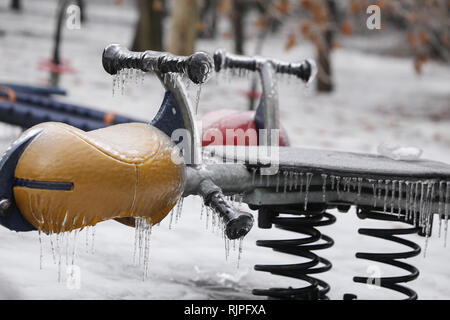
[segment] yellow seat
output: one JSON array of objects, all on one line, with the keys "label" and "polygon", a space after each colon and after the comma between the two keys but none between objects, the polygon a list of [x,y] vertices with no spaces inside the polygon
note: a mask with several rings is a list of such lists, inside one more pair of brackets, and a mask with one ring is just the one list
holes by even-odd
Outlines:
[{"label": "yellow seat", "polygon": [[[176,164],[171,157],[178,154],[178,149],[168,137],[158,129],[150,125],[141,123],[122,124],[87,132],[65,124],[48,122],[38,125],[28,130],[42,129],[42,131],[30,144],[19,159],[15,172],[15,178],[22,182],[14,187],[14,196],[18,207],[25,219],[38,229],[46,233],[57,233],[90,226],[102,221],[115,218],[136,217],[146,217],[153,225],[164,218],[180,198],[185,177],[184,164]],[[63,183],[65,188],[47,188],[45,182],[56,185]]]}]

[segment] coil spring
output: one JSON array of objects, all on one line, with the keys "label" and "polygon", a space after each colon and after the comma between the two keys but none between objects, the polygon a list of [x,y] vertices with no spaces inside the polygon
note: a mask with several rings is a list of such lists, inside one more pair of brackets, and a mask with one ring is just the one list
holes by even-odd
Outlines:
[{"label": "coil spring", "polygon": [[[270,206],[259,209],[259,216],[258,223],[261,228],[270,228],[272,224],[281,229],[306,235],[306,237],[297,239],[281,240],[257,240],[256,245],[271,248],[275,251],[289,254],[309,259],[307,262],[294,264],[270,265],[255,265],[255,270],[269,272],[272,274],[299,279],[309,283],[306,287],[296,288],[281,288],[259,289],[252,290],[254,295],[262,296],[266,296],[273,299],[289,299],[308,300],[329,299],[326,295],[330,291],[330,286],[324,281],[309,275],[325,272],[331,269],[332,265],[328,260],[317,255],[313,251],[325,249],[331,247],[335,242],[328,236],[322,234],[314,227],[330,225],[334,223],[337,219],[331,214],[326,212],[323,206],[314,208],[310,206],[307,212],[301,211],[298,207],[288,206]],[[292,215],[281,217],[279,214]]]},{"label": "coil spring", "polygon": [[[378,286],[396,291],[407,296],[406,300],[414,300],[418,297],[416,292],[411,289],[399,284],[409,282],[416,279],[419,275],[419,270],[413,266],[397,259],[402,259],[411,258],[420,254],[421,249],[420,246],[413,242],[396,236],[397,235],[415,234],[420,232],[421,228],[417,227],[398,229],[376,229],[362,228],[358,230],[360,234],[387,240],[404,245],[413,250],[396,253],[365,253],[359,252],[355,254],[357,258],[383,263],[400,268],[408,272],[407,275],[400,276],[371,278],[358,276],[353,278],[353,282],[364,283],[375,282]],[[357,207],[357,212],[358,218],[402,222],[414,225],[414,221],[405,221],[405,216],[389,214],[370,209]]]}]

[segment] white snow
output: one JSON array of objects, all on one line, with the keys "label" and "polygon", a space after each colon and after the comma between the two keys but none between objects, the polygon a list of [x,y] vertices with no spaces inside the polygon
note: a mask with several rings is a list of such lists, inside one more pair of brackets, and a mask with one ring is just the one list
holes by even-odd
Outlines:
[{"label": "white snow", "polygon": [[[43,270],[40,270],[40,248],[38,232],[16,233],[0,227],[0,299],[166,299],[257,298],[251,294],[251,289],[285,286],[295,286],[296,282],[252,270],[255,264],[295,262],[299,260],[255,245],[255,240],[296,237],[278,230],[265,230],[255,227],[243,241],[243,252],[237,269],[238,243],[231,245],[230,257],[225,261],[224,244],[221,234],[205,228],[205,214],[200,221],[201,201],[197,196],[184,199],[183,213],[169,231],[169,216],[152,230],[148,279],[142,281],[142,267],[133,265],[134,230],[114,221],[104,222],[95,227],[95,252],[86,249],[85,230],[79,233],[75,263],[81,270],[81,289],[72,289],[57,280],[57,266],[53,262],[51,245],[47,236],[42,237]],[[377,47],[377,35],[372,42],[365,39],[365,49],[344,46],[332,54],[336,91],[329,95],[318,95],[313,91],[314,83],[307,88],[293,79],[279,79],[281,120],[294,146],[364,152],[376,152],[376,148],[382,141],[392,141],[401,146],[414,146],[423,150],[422,158],[450,163],[450,66],[432,62],[426,64],[420,78],[414,73],[412,58],[372,55],[370,46]],[[123,96],[118,89],[112,98],[112,79],[101,67],[102,48],[111,43],[130,44],[137,15],[131,3],[127,2],[122,7],[113,6],[111,1],[87,1],[87,21],[80,30],[64,30],[62,54],[76,70],[76,74],[62,76],[61,86],[70,92],[63,100],[150,120],[156,112],[163,97],[163,89],[154,76],[146,75],[144,84],[126,86]],[[24,12],[16,15],[8,10],[9,0],[0,0],[0,42],[0,81],[35,84],[43,84],[49,77],[37,68],[38,61],[51,55],[56,1],[24,1]],[[356,251],[403,251],[403,247],[393,246],[385,241],[370,239],[357,233],[358,227],[399,225],[359,220],[352,208],[348,213],[336,212],[337,224],[320,229],[335,239],[335,247],[317,252],[333,262],[333,270],[319,275],[331,284],[330,298],[341,299],[344,293],[356,293],[361,298],[402,298],[388,290],[369,289],[352,281],[352,276],[371,276],[372,263],[354,258]],[[421,270],[419,279],[409,284],[424,299],[450,299],[450,248],[444,248],[442,238],[438,239],[437,222],[428,246],[426,259],[421,255],[409,260]],[[219,75],[202,86],[198,115],[220,108],[247,109],[247,101],[242,92],[250,88],[249,80]],[[314,56],[313,48],[303,41],[291,51],[283,51],[286,35],[269,36],[264,46],[263,55],[276,57],[281,60],[298,61]],[[217,48],[231,49],[231,41],[219,38],[215,41],[199,40],[198,49],[212,52]],[[17,135],[17,129],[2,124],[0,146],[4,150]],[[377,264],[383,276],[399,274],[397,269]],[[254,46],[255,35],[249,31],[251,39],[247,45],[248,53]],[[197,88],[190,86],[191,101],[196,99]],[[426,239],[411,235],[413,240],[424,246]],[[90,232],[87,245],[94,243]],[[221,26],[225,31],[229,26],[224,22]],[[282,32],[290,32],[287,25]],[[63,264],[63,279],[66,274]]]}]

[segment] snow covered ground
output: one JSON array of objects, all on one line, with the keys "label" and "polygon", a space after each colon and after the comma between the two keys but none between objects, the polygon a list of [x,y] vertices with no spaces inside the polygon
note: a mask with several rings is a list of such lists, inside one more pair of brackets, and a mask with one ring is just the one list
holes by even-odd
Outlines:
[{"label": "snow covered ground", "polygon": [[[196,196],[185,199],[181,219],[169,229],[168,218],[152,231],[149,279],[142,281],[142,268],[133,264],[134,230],[112,221],[95,226],[94,244],[91,233],[81,232],[78,237],[75,264],[81,269],[81,288],[70,290],[65,281],[65,253],[63,257],[63,282],[57,282],[58,268],[53,262],[50,238],[42,236],[43,267],[40,271],[40,243],[37,232],[17,233],[0,228],[0,299],[213,299],[258,298],[251,294],[251,289],[285,285],[295,286],[295,282],[254,271],[252,266],[258,263],[291,262],[296,260],[254,245],[256,240],[287,236],[282,231],[254,229],[245,240],[242,257],[237,269],[237,252],[232,252],[229,260],[225,260],[224,242],[219,234],[205,229],[206,219],[200,220],[201,202]],[[423,157],[450,163],[450,66],[436,63],[426,63],[422,77],[415,76],[411,58],[372,54],[370,48],[383,45],[383,35],[375,35],[372,43],[366,39],[364,52],[350,44],[332,54],[337,90],[331,95],[319,95],[292,80],[279,82],[281,118],[294,146],[335,149],[360,152],[374,152],[381,142],[390,142],[423,148]],[[113,0],[89,1],[87,9],[87,21],[80,30],[64,30],[63,55],[76,70],[76,74],[63,76],[60,84],[70,92],[64,100],[145,119],[153,118],[162,99],[163,89],[154,77],[147,76],[143,85],[130,86],[123,95],[112,96],[112,78],[103,71],[101,64],[101,52],[108,43],[130,44],[137,15],[132,5],[112,6]],[[16,14],[7,10],[9,1],[0,0],[0,81],[36,84],[44,84],[49,75],[37,69],[38,62],[51,54],[56,1],[24,1],[24,13]],[[383,289],[376,290],[351,282],[354,275],[371,276],[366,272],[371,263],[354,258],[356,251],[403,250],[358,234],[357,229],[362,226],[381,225],[358,220],[353,209],[346,213],[335,212],[338,222],[321,230],[335,239],[335,246],[319,253],[333,262],[333,270],[320,276],[331,284],[330,298],[341,299],[344,293],[356,293],[361,298],[401,298]],[[450,248],[444,248],[444,240],[438,238],[436,229],[429,243],[426,259],[423,255],[409,260],[421,270],[420,278],[410,284],[422,299],[450,299]],[[249,87],[249,80],[234,78],[232,82],[220,76],[203,86],[199,113],[221,108],[247,109],[247,102],[242,91]],[[286,53],[283,49],[286,36],[278,34],[267,39],[262,54],[285,60],[299,60],[313,56],[313,48],[305,42]],[[210,52],[219,47],[231,49],[230,40],[219,39],[215,41],[199,40],[198,49]],[[3,125],[0,149],[4,149],[18,134],[16,129]],[[399,270],[379,265],[382,275],[397,275]],[[409,237],[423,246],[424,238]],[[254,46],[254,37],[251,33],[248,51]],[[230,27],[224,22],[221,27],[225,29]],[[282,32],[290,32],[287,26]],[[195,96],[195,87],[190,93]]]}]

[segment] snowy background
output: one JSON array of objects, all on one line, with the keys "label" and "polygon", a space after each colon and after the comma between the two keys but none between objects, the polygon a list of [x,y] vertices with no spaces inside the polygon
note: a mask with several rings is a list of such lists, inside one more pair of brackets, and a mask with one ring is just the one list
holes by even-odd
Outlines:
[{"label": "snowy background", "polygon": [[[253,229],[244,241],[240,265],[237,269],[238,253],[232,251],[229,260],[225,259],[224,241],[219,233],[206,230],[206,221],[200,219],[201,203],[198,197],[185,198],[181,219],[169,229],[169,218],[153,229],[150,251],[150,267],[148,280],[142,281],[142,267],[133,265],[134,230],[113,221],[102,223],[87,232],[83,231],[78,235],[75,263],[81,270],[81,285],[79,289],[70,289],[66,284],[65,252],[63,253],[62,282],[57,282],[58,268],[53,262],[51,240],[43,235],[41,248],[37,232],[16,233],[0,227],[0,299],[217,299],[258,298],[251,294],[251,289],[295,285],[293,281],[254,271],[253,266],[258,263],[291,262],[296,260],[256,246],[255,240],[287,236],[282,231]],[[416,146],[424,150],[422,157],[450,163],[450,66],[431,62],[425,64],[422,76],[415,75],[412,58],[389,56],[388,52],[403,40],[390,30],[344,40],[342,47],[333,53],[336,91],[329,95],[320,95],[293,80],[279,83],[281,118],[293,146],[332,149],[361,152],[374,152],[381,142],[395,142],[401,145]],[[64,30],[62,54],[76,70],[76,74],[63,76],[60,85],[69,92],[62,100],[150,120],[158,110],[164,92],[156,78],[148,74],[143,85],[135,85],[112,97],[112,79],[101,67],[101,54],[104,47],[112,42],[130,46],[137,14],[132,0],[115,7],[112,0],[95,0],[87,3],[87,20],[80,30]],[[8,10],[9,1],[0,0],[0,82],[12,82],[28,84],[45,84],[49,76],[37,68],[38,62],[51,56],[55,17],[56,1],[24,1],[24,11],[18,15]],[[403,247],[392,247],[384,241],[369,239],[356,233],[358,228],[377,225],[358,220],[353,209],[346,213],[335,212],[337,223],[320,229],[335,239],[335,247],[317,253],[333,261],[333,270],[319,276],[331,284],[330,298],[341,299],[344,293],[356,293],[359,298],[399,298],[403,297],[385,289],[371,290],[364,285],[352,283],[352,277],[357,275],[368,276],[367,269],[372,263],[354,258],[356,251],[402,251]],[[444,238],[438,239],[437,223],[425,259],[423,255],[408,260],[422,271],[419,279],[409,284],[424,299],[450,299],[450,247],[444,248]],[[199,108],[200,114],[220,108],[247,109],[247,101],[243,93],[250,85],[248,79],[227,79],[220,77],[210,81],[203,87]],[[282,49],[290,26],[286,24],[280,33],[267,39],[262,54],[293,62],[314,56],[313,48],[306,42],[287,52]],[[231,41],[219,38],[213,41],[199,40],[196,49],[211,52],[218,48],[231,49]],[[4,150],[19,133],[18,129],[1,124],[0,148]],[[379,264],[383,276],[396,275],[402,272]],[[255,36],[250,28],[246,51],[253,52]],[[424,246],[424,238],[409,236],[413,240]],[[229,29],[228,21],[222,21],[220,27],[224,30]],[[43,254],[40,271],[40,247]]]}]

